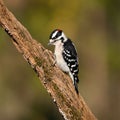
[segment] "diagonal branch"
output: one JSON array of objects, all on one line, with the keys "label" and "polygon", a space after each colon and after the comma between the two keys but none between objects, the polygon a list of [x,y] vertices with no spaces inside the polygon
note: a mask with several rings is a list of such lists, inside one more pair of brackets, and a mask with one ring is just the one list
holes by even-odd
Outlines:
[{"label": "diagonal branch", "polygon": [[24,58],[31,66],[38,76],[43,85],[51,96],[54,102],[56,103],[58,108],[60,112],[63,116],[65,120],[96,120],[95,116],[92,113],[84,101],[82,97],[77,95],[72,84],[72,82],[70,78],[55,66],[53,68],[52,64],[54,63],[53,55],[50,50],[45,49],[42,45],[32,38],[32,37],[28,31],[15,17],[11,12],[7,9],[2,0],[0,0],[0,24],[1,26],[5,31],[12,39],[13,44],[14,44],[18,51],[22,54]]}]

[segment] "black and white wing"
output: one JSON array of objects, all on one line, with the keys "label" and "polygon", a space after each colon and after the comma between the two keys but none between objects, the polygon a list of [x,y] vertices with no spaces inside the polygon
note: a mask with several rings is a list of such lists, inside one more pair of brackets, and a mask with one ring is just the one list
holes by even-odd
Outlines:
[{"label": "black and white wing", "polygon": [[76,50],[71,40],[69,38],[64,44],[64,49],[62,55],[63,53],[63,57],[68,66],[70,70],[71,76],[72,74],[72,79],[75,86],[76,91],[78,92],[77,84],[79,81],[78,77],[79,67],[78,58]]}]

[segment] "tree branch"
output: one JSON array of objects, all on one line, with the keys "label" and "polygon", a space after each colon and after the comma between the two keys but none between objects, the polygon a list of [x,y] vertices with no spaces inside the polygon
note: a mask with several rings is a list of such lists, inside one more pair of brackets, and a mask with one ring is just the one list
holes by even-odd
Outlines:
[{"label": "tree branch", "polygon": [[31,66],[34,70],[38,76],[43,85],[47,90],[50,94],[57,106],[60,112],[63,116],[65,120],[96,120],[95,116],[92,113],[86,104],[81,96],[76,94],[71,80],[68,75],[64,74],[60,69],[55,66],[53,68],[52,64],[54,63],[53,55],[52,52],[46,49],[39,43],[35,40],[34,40],[28,31],[15,17],[11,12],[7,9],[2,0],[0,0],[0,24],[1,26],[5,31],[12,39],[13,44],[14,44],[18,51],[22,54],[24,58]]}]

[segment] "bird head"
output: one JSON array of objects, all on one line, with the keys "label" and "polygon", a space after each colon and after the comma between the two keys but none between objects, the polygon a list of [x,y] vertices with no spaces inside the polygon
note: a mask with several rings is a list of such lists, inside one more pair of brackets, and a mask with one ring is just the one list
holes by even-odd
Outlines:
[{"label": "bird head", "polygon": [[67,39],[67,38],[63,32],[63,31],[59,29],[54,29],[56,30],[52,31],[52,33],[51,33],[49,38],[50,40],[49,39],[49,44],[54,45],[58,42],[60,42],[64,43]]}]

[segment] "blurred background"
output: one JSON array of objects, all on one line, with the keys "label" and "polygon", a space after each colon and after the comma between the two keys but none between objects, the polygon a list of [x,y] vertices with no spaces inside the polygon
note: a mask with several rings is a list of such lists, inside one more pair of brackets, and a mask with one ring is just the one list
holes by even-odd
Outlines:
[{"label": "blurred background", "polygon": [[[53,50],[53,46],[47,46],[49,36],[52,31],[57,28],[64,30],[65,34],[70,37],[76,46],[78,52],[80,68],[79,78],[80,78],[79,88],[80,94],[81,94],[92,111],[99,120],[120,120],[120,54],[120,0],[76,0],[72,1],[68,0],[29,0],[12,0],[3,0],[7,6],[13,13],[22,24],[28,29],[31,34],[33,38],[40,42],[48,49]],[[56,106],[51,99],[51,98],[44,88],[34,72],[29,65],[25,61],[20,53],[16,49],[12,43],[8,35],[0,28],[0,120],[63,120]]]}]

